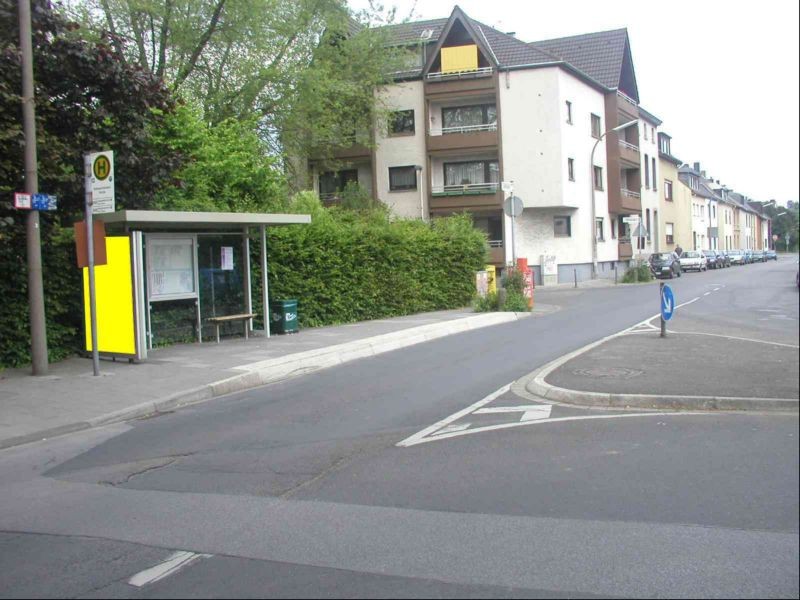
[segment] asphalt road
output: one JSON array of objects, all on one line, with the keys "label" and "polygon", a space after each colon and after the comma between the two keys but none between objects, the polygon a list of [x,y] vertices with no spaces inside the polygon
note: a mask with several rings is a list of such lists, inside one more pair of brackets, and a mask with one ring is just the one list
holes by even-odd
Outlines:
[{"label": "asphalt road", "polygon": [[[463,410],[552,359],[653,316],[660,306],[656,284],[612,289],[537,291],[542,301],[562,307],[551,315],[448,337],[182,410],[153,419],[86,432],[0,452],[0,550],[0,597],[591,597],[798,597],[798,417],[761,414],[629,414],[558,407],[537,407],[507,391],[469,411]],[[679,303],[699,297],[686,311],[686,327],[694,322],[723,334],[798,344],[796,261],[786,260],[685,276],[671,283]],[[198,552],[183,567],[139,588],[130,584],[131,578],[158,565],[177,551]],[[505,428],[530,414],[536,422]],[[464,421],[483,429],[465,434]],[[451,415],[458,417],[435,429],[430,427]],[[703,294],[724,285],[724,293]],[[671,326],[681,325],[680,309]],[[724,369],[708,376],[725,378]]]}]

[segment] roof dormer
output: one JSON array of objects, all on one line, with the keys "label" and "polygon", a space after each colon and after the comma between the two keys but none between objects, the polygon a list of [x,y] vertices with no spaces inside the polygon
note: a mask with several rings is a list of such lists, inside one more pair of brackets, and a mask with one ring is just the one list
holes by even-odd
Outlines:
[{"label": "roof dormer", "polygon": [[479,30],[475,28],[470,20],[457,5],[451,15],[430,55],[422,75],[429,79],[447,79],[463,77],[470,77],[491,74],[497,63],[485,39]]}]

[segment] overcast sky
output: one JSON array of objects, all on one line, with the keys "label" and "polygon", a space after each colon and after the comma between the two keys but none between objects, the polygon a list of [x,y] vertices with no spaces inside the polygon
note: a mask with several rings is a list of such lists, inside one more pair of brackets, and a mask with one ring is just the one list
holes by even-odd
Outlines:
[{"label": "overcast sky", "polygon": [[[757,2],[726,2],[715,0],[665,0],[661,2],[634,0],[562,0],[558,3],[529,0],[461,0],[457,3],[470,17],[528,41],[628,27],[642,106],[663,120],[662,130],[673,136],[672,153],[685,162],[699,161],[711,177],[757,200],[777,199],[780,204],[798,199],[799,127],[799,0],[761,0]],[[449,17],[455,2],[446,0],[384,0],[384,5],[398,7],[398,18],[404,18],[416,3],[415,20]],[[365,8],[369,0],[348,0],[353,8]]]}]

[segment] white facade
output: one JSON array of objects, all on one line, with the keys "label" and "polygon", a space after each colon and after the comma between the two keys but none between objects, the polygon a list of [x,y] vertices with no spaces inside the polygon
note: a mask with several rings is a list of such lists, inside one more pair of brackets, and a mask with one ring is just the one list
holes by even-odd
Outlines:
[{"label": "white facade", "polygon": [[[538,69],[513,71],[501,74],[499,99],[502,135],[503,179],[514,183],[514,194],[523,200],[525,210],[516,223],[517,256],[527,257],[530,265],[539,265],[542,255],[554,255],[559,265],[592,265],[592,239],[595,229],[591,213],[591,200],[593,177],[590,155],[596,140],[591,134],[591,114],[604,115],[604,95],[558,67]],[[598,262],[617,261],[617,240],[612,240],[607,201],[606,151],[604,139],[595,150],[594,165],[603,168],[603,190],[595,190],[596,218],[602,219],[603,237],[598,242]],[[556,235],[555,224],[556,217],[569,217],[569,235]],[[507,256],[510,260],[510,232],[507,228],[505,237],[508,242]],[[568,124],[567,101],[571,102],[572,122]],[[572,162],[572,180],[569,175],[570,158]]]},{"label": "white facade", "polygon": [[639,249],[642,255],[646,256],[658,250],[658,243],[662,234],[658,229],[659,220],[658,213],[660,198],[660,185],[664,184],[660,180],[660,168],[658,154],[658,130],[657,126],[644,119],[639,119],[639,145],[641,161],[641,200],[642,212],[640,216],[641,222],[646,228],[648,235],[644,242],[644,247]]},{"label": "white facade", "polygon": [[700,196],[692,195],[692,226],[694,245],[693,249],[698,250],[702,250],[709,249],[707,233],[710,221],[708,217],[709,211],[708,204],[708,200]]}]

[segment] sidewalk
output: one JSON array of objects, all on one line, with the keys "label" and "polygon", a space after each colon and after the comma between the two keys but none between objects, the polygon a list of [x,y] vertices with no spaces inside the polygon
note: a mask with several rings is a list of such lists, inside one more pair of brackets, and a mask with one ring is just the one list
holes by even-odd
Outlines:
[{"label": "sidewalk", "polygon": [[[529,314],[501,313],[476,314],[469,308],[370,321],[340,326],[305,329],[294,335],[223,340],[221,344],[211,343],[180,345],[152,350],[148,361],[140,363],[101,361],[101,377],[92,377],[91,361],[84,358],[73,358],[51,365],[48,376],[32,377],[28,368],[0,371],[0,449],[96,426],[140,417],[288,378],[331,366],[476,328],[514,321]],[[558,310],[555,306],[538,303],[531,316],[542,316]]]}]

